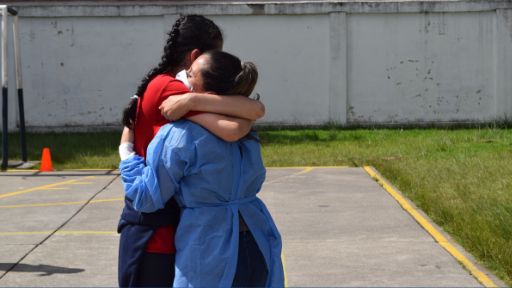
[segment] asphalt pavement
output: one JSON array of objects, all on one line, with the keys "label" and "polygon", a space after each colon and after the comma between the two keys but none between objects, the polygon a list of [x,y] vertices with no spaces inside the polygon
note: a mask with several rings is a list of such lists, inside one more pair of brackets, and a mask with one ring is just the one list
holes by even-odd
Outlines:
[{"label": "asphalt pavement", "polygon": [[[272,214],[283,237],[283,258],[286,270],[287,286],[293,287],[479,287],[504,284],[477,264],[475,260],[433,224],[434,229],[443,236],[473,265],[473,269],[461,264],[449,249],[432,235],[432,231],[422,225],[390,194],[362,168],[331,167],[319,168],[298,167],[294,168],[269,168],[266,181],[260,194]],[[38,286],[67,287],[117,287],[117,260],[119,236],[115,231],[123,203],[123,190],[117,171],[90,170],[42,173],[32,172],[8,172],[0,173],[0,271],[0,287]],[[429,220],[412,205],[413,209]]]}]

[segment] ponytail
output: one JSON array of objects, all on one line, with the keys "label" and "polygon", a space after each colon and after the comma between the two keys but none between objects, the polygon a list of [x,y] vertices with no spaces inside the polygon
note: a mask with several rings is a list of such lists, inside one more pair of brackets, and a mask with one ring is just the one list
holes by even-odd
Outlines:
[{"label": "ponytail", "polygon": [[207,64],[201,71],[203,80],[203,87],[205,91],[209,91],[221,95],[238,95],[249,96],[252,92],[258,79],[258,72],[254,63],[248,62],[242,63],[238,57],[223,51],[217,50],[213,50],[202,54],[208,57]]},{"label": "ponytail", "polygon": [[253,91],[258,79],[258,72],[256,67],[253,62],[243,62],[242,65],[242,69],[239,74],[235,78],[234,85],[229,94],[243,95],[248,97]]}]

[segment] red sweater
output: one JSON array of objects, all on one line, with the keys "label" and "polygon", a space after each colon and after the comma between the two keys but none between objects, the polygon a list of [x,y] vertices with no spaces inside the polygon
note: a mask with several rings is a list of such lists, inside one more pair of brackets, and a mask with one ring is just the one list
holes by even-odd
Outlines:
[{"label": "red sweater", "polygon": [[[137,115],[134,130],[134,151],[139,155],[145,157],[147,148],[149,144],[161,127],[170,122],[161,115],[159,108],[162,102],[170,96],[183,94],[190,92],[182,82],[167,74],[162,74],[155,77],[149,84],[143,96],[139,101],[137,109]],[[153,253],[175,253],[174,238],[176,227],[170,226],[157,228],[146,246],[146,251]],[[191,112],[184,117],[186,117],[198,114],[198,112]]]}]

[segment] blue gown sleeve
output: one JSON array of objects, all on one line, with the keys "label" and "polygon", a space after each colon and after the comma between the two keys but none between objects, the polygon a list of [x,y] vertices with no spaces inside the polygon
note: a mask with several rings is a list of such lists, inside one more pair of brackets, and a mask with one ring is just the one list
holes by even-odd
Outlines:
[{"label": "blue gown sleeve", "polygon": [[166,202],[173,196],[179,188],[179,183],[184,174],[184,171],[187,165],[187,149],[183,149],[184,145],[179,140],[183,138],[168,132],[173,129],[166,129],[166,131],[160,131],[155,137],[148,147],[147,153],[146,164],[143,158],[136,155],[120,162],[119,167],[126,197],[132,200],[134,208],[139,211],[148,213],[153,212],[164,207]]}]

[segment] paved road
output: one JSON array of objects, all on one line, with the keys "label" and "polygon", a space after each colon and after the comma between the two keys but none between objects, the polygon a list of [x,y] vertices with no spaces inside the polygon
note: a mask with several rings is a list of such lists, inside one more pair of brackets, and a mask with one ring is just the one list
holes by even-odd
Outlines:
[{"label": "paved road", "polygon": [[[284,256],[288,286],[345,286],[444,287],[451,286],[476,287],[482,285],[471,275],[398,205],[394,199],[361,168],[281,168],[268,170],[267,180],[260,194],[272,213],[282,234],[284,243]],[[0,231],[0,286],[86,286],[109,287],[116,286],[118,236],[115,229],[122,206],[122,186],[116,172],[94,171],[81,172],[35,173],[0,173],[0,216],[3,222]]]}]

